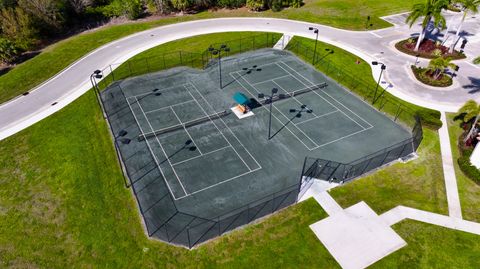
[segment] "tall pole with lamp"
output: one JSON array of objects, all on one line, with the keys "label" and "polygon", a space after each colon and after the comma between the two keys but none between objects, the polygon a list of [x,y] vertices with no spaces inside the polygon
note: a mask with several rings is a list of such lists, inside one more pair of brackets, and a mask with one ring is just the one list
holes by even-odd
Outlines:
[{"label": "tall pole with lamp", "polygon": [[373,61],[372,64],[373,65],[381,65],[381,70],[377,83],[375,90],[374,95],[372,102],[373,105],[377,100],[376,99],[376,97],[379,86],[384,70],[386,70],[386,65],[382,63],[377,61]]},{"label": "tall pole with lamp", "polygon": [[223,87],[222,80],[221,61],[222,52],[229,52],[230,50],[230,48],[226,46],[228,45],[222,44],[219,48],[215,48],[212,46],[210,46],[208,50],[212,55],[218,55],[219,72],[220,88],[221,90]]},{"label": "tall pole with lamp", "polygon": [[319,29],[312,27],[307,28],[311,31],[313,31],[316,35],[314,51],[314,53],[312,61],[312,65],[315,65],[316,56],[317,46],[318,41]]}]

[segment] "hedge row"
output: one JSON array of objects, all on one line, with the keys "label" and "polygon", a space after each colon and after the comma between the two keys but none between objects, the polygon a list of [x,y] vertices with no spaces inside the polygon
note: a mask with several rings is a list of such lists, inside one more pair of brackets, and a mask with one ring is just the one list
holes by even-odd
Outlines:
[{"label": "hedge row", "polygon": [[462,134],[459,138],[458,142],[458,146],[460,153],[460,158],[458,158],[457,162],[460,168],[460,169],[464,174],[466,176],[472,180],[476,183],[480,185],[480,170],[476,167],[472,165],[470,161],[470,157],[474,150],[467,148],[462,147],[463,143],[464,134]]}]

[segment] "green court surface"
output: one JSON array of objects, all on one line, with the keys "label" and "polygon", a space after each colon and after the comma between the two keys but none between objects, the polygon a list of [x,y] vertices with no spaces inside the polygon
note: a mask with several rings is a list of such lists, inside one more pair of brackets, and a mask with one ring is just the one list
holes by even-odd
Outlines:
[{"label": "green court surface", "polygon": [[[180,235],[184,227],[198,227],[209,221],[229,217],[231,212],[289,187],[298,185],[305,157],[319,158],[344,163],[349,163],[410,138],[412,134],[310,66],[288,52],[266,49],[225,58],[222,62],[222,88],[220,88],[218,63],[214,62],[204,70],[177,68],[116,82],[109,86],[101,95],[122,159],[150,235],[168,241]],[[237,92],[241,92],[255,103],[252,107],[253,116],[240,119],[229,109],[236,105],[232,97]],[[271,133],[269,140],[269,106],[263,98],[258,97],[259,93],[270,94],[273,87],[278,89],[277,96],[282,94],[286,97],[272,102]],[[272,209],[295,198],[286,196],[281,200],[272,202]],[[170,227],[169,235],[160,234],[167,221]],[[174,212],[183,212],[180,217]]]}]

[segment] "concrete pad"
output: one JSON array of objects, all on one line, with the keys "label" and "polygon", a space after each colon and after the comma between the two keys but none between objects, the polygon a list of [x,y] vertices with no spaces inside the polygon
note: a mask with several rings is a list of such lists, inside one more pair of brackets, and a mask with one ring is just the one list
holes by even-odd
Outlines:
[{"label": "concrete pad", "polygon": [[319,239],[325,246],[340,265],[345,269],[356,269],[365,268],[406,245],[406,242],[389,226],[363,201],[353,206],[309,226]]},{"label": "concrete pad", "polygon": [[230,108],[234,114],[238,117],[236,118],[243,119],[254,115],[255,114],[251,111],[246,112],[248,113],[244,113],[237,107],[239,106],[235,106],[235,107]]},{"label": "concrete pad", "polygon": [[340,184],[332,182],[333,183],[331,183],[327,181],[316,179],[311,179],[315,181],[314,182],[306,192],[300,197],[299,198],[299,202],[301,202],[315,196],[320,194],[321,193],[336,187],[340,185]]}]

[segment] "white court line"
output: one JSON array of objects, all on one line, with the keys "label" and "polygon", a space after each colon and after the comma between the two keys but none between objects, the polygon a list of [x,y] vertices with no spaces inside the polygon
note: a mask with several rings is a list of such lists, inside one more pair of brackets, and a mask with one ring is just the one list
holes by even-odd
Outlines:
[{"label": "white court line", "polygon": [[[366,129],[356,121],[349,116],[343,111],[341,110],[336,106],[327,100],[322,96],[318,93],[314,91],[315,93],[328,103],[336,108],[352,121],[362,128]],[[372,127],[372,125],[357,114],[349,109],[340,102],[339,102],[324,91],[321,91],[324,93],[337,103],[341,105],[355,115],[360,119],[366,123],[371,127]],[[282,62],[287,68],[293,71],[302,77],[311,84],[313,84],[311,86],[315,85],[314,83],[298,72],[283,62]],[[307,87],[309,87],[308,85],[296,78],[300,82]],[[290,72],[286,69],[279,65],[279,67],[283,69],[287,72]]]},{"label": "white court line", "polygon": [[192,157],[188,159],[177,162],[172,164],[174,166],[190,161],[197,158],[211,154],[227,148],[231,148],[230,144],[229,146],[227,146],[211,151],[206,153],[202,155],[197,155],[199,156]]},{"label": "white court line", "polygon": [[[255,162],[260,169],[262,168],[260,164],[259,163],[248,150],[230,128],[220,116],[219,119],[225,126],[234,137],[249,155]],[[195,85],[190,83],[190,84],[201,97],[206,103],[208,105],[214,110],[214,108],[209,104],[205,98],[199,91]],[[236,153],[236,151],[235,148],[232,145],[232,147]],[[250,167],[249,169],[251,170]],[[243,161],[243,158],[242,159]]]},{"label": "white court line", "polygon": [[[250,84],[257,86],[255,85],[263,84],[269,82],[274,82],[274,80],[283,78],[287,77],[291,77],[290,73],[289,75],[288,73],[287,75],[285,75],[273,78],[274,79],[265,80],[260,82],[252,83]],[[271,63],[268,65],[273,65],[276,63]]]},{"label": "white court line", "polygon": [[203,154],[199,147],[198,146],[195,142],[193,138],[190,134],[187,129],[178,116],[172,107],[170,107],[171,110],[177,119],[183,127],[183,128],[187,134],[188,136],[192,141],[197,148],[200,154],[201,154],[200,156],[204,155]]},{"label": "white court line", "polygon": [[194,100],[187,100],[189,101],[182,102],[167,106],[155,109],[148,111],[145,112],[146,114],[161,110],[167,109],[170,108],[181,105],[186,104],[192,102],[194,102]]},{"label": "white court line", "polygon": [[[273,80],[272,80],[274,84],[275,84],[286,93],[288,94],[289,92],[285,90],[282,86]],[[293,98],[298,104],[303,105],[305,104],[301,102],[294,96],[291,96],[291,98]],[[313,117],[317,117],[317,115],[316,114],[312,112],[311,114],[315,116]]]},{"label": "white court line", "polygon": [[336,111],[333,111],[323,114],[319,116],[302,121],[294,123],[296,125],[302,124],[319,118],[323,118],[322,117],[330,115],[334,113],[341,112],[338,110],[334,110]]},{"label": "white court line", "polygon": [[159,91],[154,92],[151,90],[147,92],[139,94],[126,97],[127,99],[130,98],[139,97],[143,96],[160,92],[163,92],[171,90],[175,88],[180,88],[180,89],[187,84],[182,84],[182,85],[167,87],[169,88],[164,88],[157,90]]},{"label": "white court line", "polygon": [[[366,128],[359,124],[355,121],[352,119],[341,110],[339,108],[332,104],[322,96],[317,93],[314,91],[317,95],[327,102],[329,103],[339,111],[351,120],[356,123],[357,127],[358,126],[363,129],[361,130],[353,133],[325,143],[317,146],[313,148],[310,148],[303,143],[287,126],[287,128],[305,147],[311,151],[327,145],[341,140],[360,133],[370,129],[373,128],[373,125],[366,121],[362,118],[352,111],[352,113],[356,115],[361,119],[366,122],[369,126],[370,127]],[[304,86],[309,87],[309,86],[301,81],[292,74],[290,73],[291,76],[304,85]],[[231,72],[230,74],[233,78],[232,73],[237,73],[238,76],[238,71],[235,72]],[[237,79],[236,79],[239,84],[243,86],[241,82]],[[307,81],[308,81],[313,85],[314,85],[312,82],[304,77]],[[339,102],[334,98],[330,96],[329,97],[331,98],[337,102]],[[290,72],[286,70],[280,66],[284,71],[288,72]],[[248,83],[243,77],[239,77],[244,80]],[[252,93],[245,88],[245,90],[252,94]],[[277,118],[273,115],[278,121],[279,119]],[[284,64],[284,63],[280,61],[280,62]],[[278,62],[274,63],[277,64]]]},{"label": "white court line", "polygon": [[[301,143],[309,150],[311,151],[312,149],[305,144],[297,135],[292,132],[288,126],[286,126],[284,122],[279,119],[276,115],[272,114],[273,117],[282,124],[283,124],[288,131]],[[232,73],[239,75],[238,71],[233,72],[229,73],[246,91],[248,91],[251,96],[256,96],[250,92],[239,80],[232,75]],[[241,78],[243,80],[251,87],[259,93],[258,89],[250,84],[247,80],[240,76],[239,78]],[[306,136],[313,144],[319,146],[313,141],[312,141],[310,137]],[[280,111],[281,114],[289,120],[289,118],[287,117]],[[262,107],[268,111],[268,110],[269,109],[264,106],[262,106]],[[277,111],[278,109],[274,104],[273,106],[273,108],[274,106]],[[296,128],[301,132],[302,132],[298,127]]]},{"label": "white court line", "polygon": [[[199,101],[195,100],[197,103],[199,105],[206,116],[209,117],[210,120],[215,127],[222,136],[232,148],[240,159],[244,164],[247,168],[248,170],[252,170],[251,169],[248,165],[239,154],[235,149],[230,142],[221,131],[216,124],[208,114],[198,102]],[[195,99],[191,93],[189,92],[190,95]],[[203,99],[203,96],[202,97]]]},{"label": "white court line", "polygon": [[189,196],[197,193],[211,188],[227,182],[235,179],[240,177],[254,172],[263,169],[260,167],[258,168],[257,168],[248,172],[244,173],[228,179],[217,183],[204,188],[193,192],[192,193],[191,192]]},{"label": "white court line", "polygon": [[[159,161],[158,161],[156,156],[153,152],[149,143],[147,139],[146,141],[145,141],[150,152],[155,161],[156,164],[166,184],[173,198],[176,199],[175,195],[174,195],[168,182],[162,169],[161,169]],[[135,113],[134,112],[129,101],[127,100],[126,100],[128,105],[135,120],[138,126],[142,133],[145,133],[143,129],[139,123]]]},{"label": "white court line", "polygon": [[[367,121],[362,117],[356,113],[351,110],[342,103],[337,100],[331,96],[325,91],[321,91],[324,93],[337,103],[339,104],[356,116],[364,122],[368,124],[370,126],[368,127],[373,127],[373,125]],[[314,83],[294,69],[284,62],[280,61],[283,65],[284,65],[289,69],[293,71],[302,77],[311,84],[314,85],[315,85]],[[362,128],[364,127],[360,125]],[[308,85],[303,84],[306,86]],[[286,71],[288,72],[289,71],[285,70]],[[320,96],[319,93],[318,95]],[[358,124],[357,121],[356,123]]]},{"label": "white court line", "polygon": [[[155,138],[157,141],[157,142],[161,148],[163,153],[166,157],[167,160],[173,171],[185,194],[186,195],[188,195],[183,185],[174,168],[171,163],[170,159],[166,153],[163,147],[158,138],[158,136],[155,136]],[[151,130],[154,131],[152,126],[150,122],[145,114],[142,107],[138,102],[138,99],[137,102],[138,105],[149,125]],[[149,143],[147,139],[147,143]],[[173,194],[173,193],[171,194],[175,197]],[[135,99],[137,99],[136,96]]]}]

